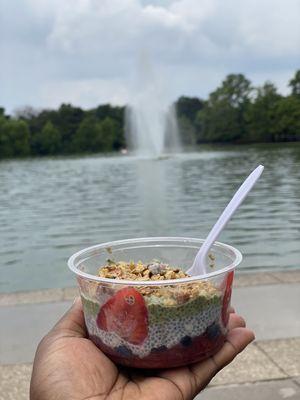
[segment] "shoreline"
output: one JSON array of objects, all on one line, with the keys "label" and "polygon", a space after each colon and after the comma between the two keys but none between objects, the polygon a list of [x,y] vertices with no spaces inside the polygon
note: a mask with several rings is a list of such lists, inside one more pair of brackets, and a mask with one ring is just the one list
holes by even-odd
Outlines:
[{"label": "shoreline", "polygon": [[[0,307],[5,306],[27,304],[57,302],[73,300],[79,293],[78,288],[74,286],[72,287],[40,289],[29,291],[22,291],[7,293],[0,293]],[[261,272],[240,272],[236,273],[233,284],[234,284],[234,288],[253,286],[300,283],[300,269],[293,269],[286,271],[281,270],[276,272],[275,270],[268,272],[263,271]]]}]

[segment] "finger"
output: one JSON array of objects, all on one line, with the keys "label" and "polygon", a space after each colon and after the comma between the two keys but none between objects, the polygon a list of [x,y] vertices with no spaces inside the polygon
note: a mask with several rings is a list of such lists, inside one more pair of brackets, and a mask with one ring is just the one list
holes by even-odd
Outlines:
[{"label": "finger", "polygon": [[250,330],[242,327],[238,327],[233,329],[229,332],[227,336],[226,341],[222,349],[215,355],[212,358],[218,369],[222,368],[229,363],[249,344],[255,339],[254,333]]},{"label": "finger", "polygon": [[228,364],[248,345],[254,340],[254,332],[245,328],[239,327],[231,330],[228,335],[225,343],[221,350],[215,355],[203,362],[198,363],[191,366],[190,369],[193,374],[195,378],[196,388],[196,394],[214,377],[216,373]]},{"label": "finger", "polygon": [[82,337],[86,337],[86,331],[84,318],[81,299],[79,296],[74,301],[73,305],[71,307],[65,314],[58,322],[54,327],[50,333],[50,335],[52,331],[56,336],[58,334],[67,336]]},{"label": "finger", "polygon": [[229,309],[229,313],[235,313],[236,312],[233,306],[230,306]]},{"label": "finger", "polygon": [[228,329],[229,331],[236,328],[241,327],[245,327],[246,325],[246,323],[244,319],[240,316],[234,313],[232,313],[229,318],[228,325]]}]

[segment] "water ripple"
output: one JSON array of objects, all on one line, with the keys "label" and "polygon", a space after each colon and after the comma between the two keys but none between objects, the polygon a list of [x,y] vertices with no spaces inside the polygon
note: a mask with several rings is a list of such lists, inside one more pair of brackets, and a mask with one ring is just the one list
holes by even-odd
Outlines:
[{"label": "water ripple", "polygon": [[263,163],[266,168],[259,182],[221,235],[220,240],[238,246],[245,256],[242,268],[249,270],[294,267],[299,266],[300,252],[300,146],[253,146],[201,151],[197,153],[184,154],[164,160],[142,160],[132,157],[98,157],[43,159],[0,162],[0,230],[1,248],[0,285],[1,291],[10,291],[69,285],[74,283],[71,275],[66,268],[66,259],[75,251],[95,243],[138,236],[172,235],[204,237],[218,217],[240,183],[257,164]]}]

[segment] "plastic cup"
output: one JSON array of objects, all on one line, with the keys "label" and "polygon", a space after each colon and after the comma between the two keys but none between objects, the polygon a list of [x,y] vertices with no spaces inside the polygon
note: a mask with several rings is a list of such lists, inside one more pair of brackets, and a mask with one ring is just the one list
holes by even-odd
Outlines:
[{"label": "plastic cup", "polygon": [[[154,281],[133,281],[104,278],[97,276],[99,268],[107,263],[108,258],[117,261],[141,261],[146,264],[156,260],[186,270],[191,266],[203,240],[199,239],[179,237],[151,237],[110,242],[86,248],[71,256],[68,262],[69,267],[77,276],[83,306],[85,321],[89,337],[102,351],[116,363],[137,368],[168,368],[181,366],[204,360],[217,352],[222,346],[226,337],[234,269],[242,260],[241,252],[230,246],[216,241],[210,250],[211,272],[204,275],[178,279]],[[183,294],[197,289],[202,281],[204,289],[191,299],[186,299]],[[148,291],[155,294],[150,297],[143,294]],[[177,300],[170,303],[167,299],[171,297]]]}]

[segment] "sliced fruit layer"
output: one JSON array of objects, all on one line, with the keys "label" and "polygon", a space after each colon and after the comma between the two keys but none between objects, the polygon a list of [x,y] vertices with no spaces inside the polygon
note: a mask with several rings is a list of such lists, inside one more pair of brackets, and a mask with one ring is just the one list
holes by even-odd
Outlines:
[{"label": "sliced fruit layer", "polygon": [[97,326],[104,331],[113,332],[123,339],[133,344],[142,344],[148,335],[148,312],[142,295],[136,290],[132,288],[125,288],[120,290],[102,306],[97,317]]},{"label": "sliced fruit layer", "polygon": [[125,346],[119,346],[115,348],[111,348],[107,346],[96,336],[90,336],[90,339],[115,362],[119,364],[136,368],[145,368],[150,369],[178,367],[203,360],[214,354],[221,348],[225,341],[225,335],[219,330],[217,325],[211,325],[203,335],[193,338],[187,336],[181,339],[181,342],[169,349],[164,346],[153,348],[150,354],[142,358],[136,356]]},{"label": "sliced fruit layer", "polygon": [[229,317],[229,309],[231,296],[232,290],[232,285],[233,281],[234,273],[232,270],[227,276],[226,279],[225,290],[223,299],[222,312],[222,321],[225,327],[227,325]]}]

